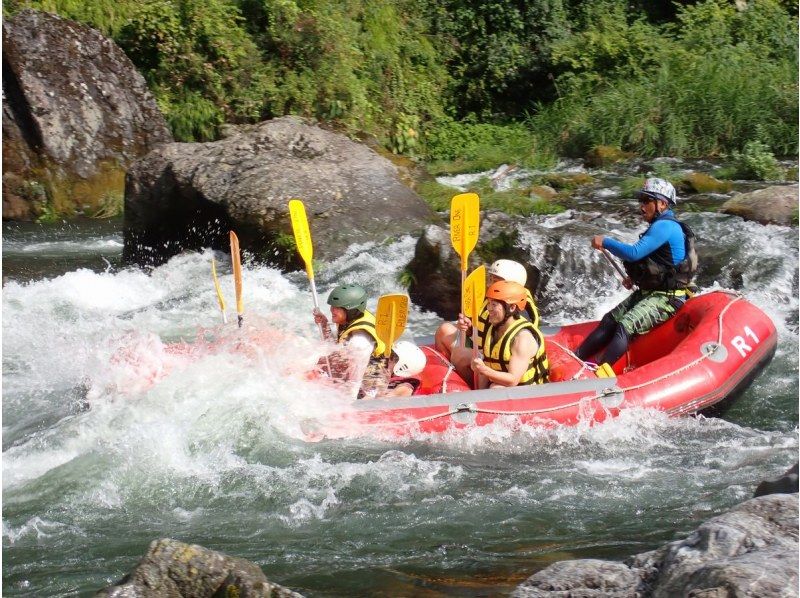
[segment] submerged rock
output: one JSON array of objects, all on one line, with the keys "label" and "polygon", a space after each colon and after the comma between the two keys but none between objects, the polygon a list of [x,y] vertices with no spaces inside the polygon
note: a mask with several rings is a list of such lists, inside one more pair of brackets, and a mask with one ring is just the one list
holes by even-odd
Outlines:
[{"label": "submerged rock", "polygon": [[99,215],[111,201],[121,208],[125,173],[131,163],[158,144],[173,140],[166,123],[140,72],[117,45],[96,30],[52,14],[27,9],[3,22],[3,219],[28,219],[44,213],[66,216],[80,210]]},{"label": "submerged rock", "polygon": [[171,539],[161,539],[152,542],[146,554],[133,571],[116,584],[103,589],[95,594],[98,598],[139,598],[152,597],[199,598],[216,596],[247,597],[302,598],[302,595],[269,581],[258,566],[247,560],[230,556],[196,545],[191,545]]},{"label": "submerged rock", "polygon": [[555,563],[532,576],[517,588],[512,595],[518,598],[572,598],[597,596],[670,598],[676,596],[732,597],[737,596],[776,596],[789,597],[798,595],[798,498],[796,494],[774,494],[751,499],[706,522],[684,540],[672,542],[659,549],[635,556],[622,563],[588,559]]},{"label": "submerged rock", "polygon": [[754,497],[765,496],[765,495],[783,493],[796,493],[800,490],[800,486],[798,482],[798,470],[800,464],[796,463],[779,478],[775,480],[767,481],[762,481],[755,490]]},{"label": "submerged rock", "polygon": [[773,224],[790,226],[798,224],[798,184],[790,185],[772,186],[752,192],[737,195],[723,204],[721,208],[721,212],[739,216],[747,220],[751,220],[766,224]]},{"label": "submerged rock", "polygon": [[228,137],[211,143],[174,143],[161,146],[131,167],[126,183],[123,260],[143,265],[158,265],[181,251],[207,247],[226,248],[228,229],[236,230],[243,248],[262,261],[284,267],[301,266],[294,247],[287,203],[295,197],[305,202],[316,258],[335,258],[353,243],[379,242],[409,233],[417,233],[436,218],[425,202],[402,182],[396,166],[364,145],[298,117],[282,117],[251,126],[228,127]]}]

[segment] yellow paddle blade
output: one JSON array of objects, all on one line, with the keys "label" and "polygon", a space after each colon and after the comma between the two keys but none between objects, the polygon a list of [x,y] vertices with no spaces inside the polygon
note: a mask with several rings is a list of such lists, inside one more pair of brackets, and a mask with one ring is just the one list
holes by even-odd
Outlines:
[{"label": "yellow paddle blade", "polygon": [[376,332],[378,336],[386,345],[384,356],[389,357],[394,343],[402,334],[405,328],[408,314],[408,296],[401,294],[390,294],[379,297],[376,313]]},{"label": "yellow paddle blade", "polygon": [[474,193],[464,193],[452,197],[451,204],[450,222],[451,232],[451,241],[455,250],[461,256],[461,272],[466,271],[469,255],[477,243],[479,231],[479,196]]},{"label": "yellow paddle blade", "polygon": [[486,286],[486,268],[482,265],[474,270],[465,280],[462,302],[462,312],[471,319],[476,324],[484,301]]},{"label": "yellow paddle blade", "polygon": [[242,274],[241,257],[238,238],[234,231],[230,231],[230,242],[233,270],[237,313],[241,323],[241,317],[244,311],[242,297]]},{"label": "yellow paddle blade", "polygon": [[212,276],[220,308],[225,313],[226,306],[225,302],[219,282],[217,276],[215,264],[215,261],[212,257],[211,264]]},{"label": "yellow paddle blade", "polygon": [[306,268],[309,279],[314,279],[313,266],[313,246],[305,208],[303,202],[298,199],[291,199],[288,204],[293,231],[297,249],[306,266]]}]

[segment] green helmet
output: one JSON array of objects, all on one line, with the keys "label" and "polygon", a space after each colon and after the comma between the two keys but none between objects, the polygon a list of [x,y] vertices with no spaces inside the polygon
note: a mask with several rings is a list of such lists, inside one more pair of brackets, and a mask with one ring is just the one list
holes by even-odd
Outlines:
[{"label": "green helmet", "polygon": [[347,310],[354,309],[363,313],[366,309],[366,303],[367,299],[366,292],[361,286],[355,285],[340,285],[332,290],[328,297],[327,302],[331,306],[343,308]]}]

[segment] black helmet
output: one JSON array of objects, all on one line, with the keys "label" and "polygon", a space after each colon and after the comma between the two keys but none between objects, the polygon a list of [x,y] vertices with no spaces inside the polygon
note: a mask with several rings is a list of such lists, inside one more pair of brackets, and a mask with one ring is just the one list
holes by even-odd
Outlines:
[{"label": "black helmet", "polygon": [[331,306],[343,308],[347,310],[356,310],[362,312],[366,311],[366,304],[367,298],[365,290],[360,285],[340,285],[332,290],[328,297],[327,302]]}]

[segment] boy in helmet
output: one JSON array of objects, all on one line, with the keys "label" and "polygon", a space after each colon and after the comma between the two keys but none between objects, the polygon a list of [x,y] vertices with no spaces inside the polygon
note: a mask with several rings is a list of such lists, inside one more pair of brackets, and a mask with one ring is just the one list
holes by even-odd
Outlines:
[{"label": "boy in helmet", "polygon": [[[468,347],[457,346],[460,332],[464,332],[469,340],[473,323],[470,318],[460,312],[456,323],[445,322],[438,328],[435,334],[435,345],[437,350],[450,360],[459,375],[466,381],[472,381],[470,366],[472,358],[472,350]],[[487,270],[487,288],[497,281],[513,281],[524,287],[527,281],[527,271],[523,265],[511,260],[501,259],[492,263]],[[488,300],[483,303],[476,325],[478,348],[480,352],[484,342],[488,320]],[[537,307],[529,291],[525,288],[526,296],[526,303],[522,313],[534,326],[538,331],[539,325],[539,316]]]},{"label": "boy in helmet", "polygon": [[[358,285],[340,285],[332,290],[326,302],[330,305],[331,319],[337,327],[336,342],[344,346],[342,350],[336,351],[320,361],[319,365],[326,371],[328,362],[332,371],[328,372],[333,379],[341,381],[361,381],[357,398],[362,398],[372,390],[385,375],[387,366],[384,355],[385,345],[377,335],[374,315],[366,310],[366,291]],[[322,328],[325,340],[332,340],[332,335],[328,319],[320,310],[313,310],[314,319]]]},{"label": "boy in helmet", "polygon": [[402,340],[394,343],[388,364],[388,370],[391,374],[391,378],[387,381],[386,389],[376,392],[377,396],[388,397],[399,397],[410,396],[418,390],[421,384],[419,375],[423,370],[427,361],[425,354],[418,346],[411,342]]},{"label": "boy in helmet", "polygon": [[599,234],[591,239],[591,246],[598,250],[605,249],[621,259],[628,275],[623,283],[626,288],[638,287],[631,295],[603,317],[599,325],[576,350],[576,355],[584,361],[603,350],[600,360],[604,367],[599,370],[609,373],[609,369],[627,350],[631,337],[643,334],[670,318],[691,294],[692,279],[697,269],[697,257],[694,248],[694,235],[688,226],[676,220],[672,209],[678,202],[673,184],[661,178],[649,178],[637,194],[642,218],[650,225],[633,246]]},{"label": "boy in helmet", "polygon": [[529,320],[520,315],[526,304],[526,290],[522,285],[512,281],[496,281],[486,291],[488,307],[488,323],[482,348],[482,357],[472,359],[471,368],[479,377],[479,388],[507,387],[521,385],[544,383],[548,381],[548,366],[543,335]]}]

